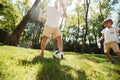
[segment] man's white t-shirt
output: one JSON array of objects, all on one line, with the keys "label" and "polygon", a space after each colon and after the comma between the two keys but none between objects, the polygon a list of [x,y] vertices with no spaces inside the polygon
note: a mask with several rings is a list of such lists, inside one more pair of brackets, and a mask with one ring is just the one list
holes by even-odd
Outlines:
[{"label": "man's white t-shirt", "polygon": [[104,43],[112,42],[115,41],[119,42],[118,36],[117,33],[120,29],[116,27],[107,28],[107,27],[101,31],[102,35],[103,33],[104,35],[105,42]]},{"label": "man's white t-shirt", "polygon": [[54,7],[47,7],[45,10],[47,15],[47,19],[45,25],[47,25],[54,28],[59,28],[61,19],[62,13],[59,11]]}]

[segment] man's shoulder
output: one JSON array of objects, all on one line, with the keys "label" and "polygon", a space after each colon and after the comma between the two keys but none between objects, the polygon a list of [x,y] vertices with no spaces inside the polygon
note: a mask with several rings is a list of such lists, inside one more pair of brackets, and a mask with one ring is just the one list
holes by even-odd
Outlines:
[{"label": "man's shoulder", "polygon": [[53,7],[50,6],[48,6],[44,9],[47,10],[51,8]]},{"label": "man's shoulder", "polygon": [[50,9],[55,8],[51,6],[50,6],[46,7]]},{"label": "man's shoulder", "polygon": [[45,9],[48,11],[54,10],[54,7],[50,6],[49,6]]}]

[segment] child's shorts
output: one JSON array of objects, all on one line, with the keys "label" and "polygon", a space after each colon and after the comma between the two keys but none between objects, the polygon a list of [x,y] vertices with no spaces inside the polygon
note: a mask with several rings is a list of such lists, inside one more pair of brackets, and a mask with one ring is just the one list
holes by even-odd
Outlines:
[{"label": "child's shorts", "polygon": [[117,42],[116,41],[112,42],[104,43],[104,53],[109,53],[110,49],[112,48],[114,52],[120,52],[120,50]]}]

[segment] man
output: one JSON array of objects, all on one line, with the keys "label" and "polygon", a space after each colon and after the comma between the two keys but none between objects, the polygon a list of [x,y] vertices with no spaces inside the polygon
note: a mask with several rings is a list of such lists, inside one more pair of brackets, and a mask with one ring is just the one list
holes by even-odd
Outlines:
[{"label": "man", "polygon": [[[38,21],[43,22],[43,14],[47,13],[45,14],[47,14],[46,24],[45,22],[43,33],[41,44],[41,54],[42,58],[44,55],[44,51],[46,47],[46,43],[47,39],[51,36],[55,39],[57,40],[58,49],[62,52],[63,50],[63,44],[60,31],[59,29],[61,17],[66,17],[66,11],[64,7],[64,3],[59,1],[55,1],[54,6],[52,7],[48,7],[41,12],[39,17],[38,20]],[[61,6],[62,10],[62,11],[61,13],[58,9],[58,5]]]}]

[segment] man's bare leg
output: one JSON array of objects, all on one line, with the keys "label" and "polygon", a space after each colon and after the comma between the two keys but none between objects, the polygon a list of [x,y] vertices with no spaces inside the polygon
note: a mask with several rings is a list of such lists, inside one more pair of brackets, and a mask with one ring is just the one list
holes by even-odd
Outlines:
[{"label": "man's bare leg", "polygon": [[63,49],[63,42],[61,36],[60,36],[56,38],[57,42],[58,48],[62,53]]},{"label": "man's bare leg", "polygon": [[44,55],[44,51],[46,47],[46,44],[48,37],[44,36],[42,37],[41,46],[41,54],[42,58]]}]

